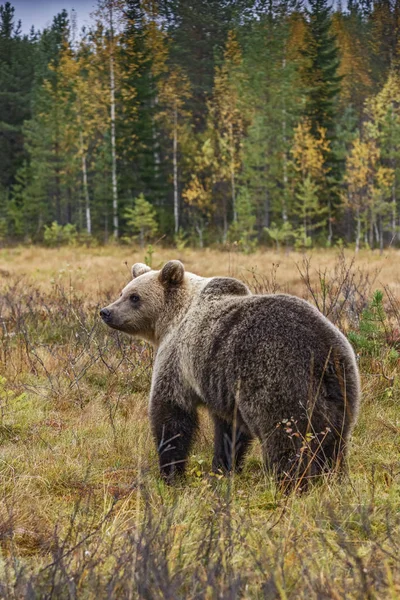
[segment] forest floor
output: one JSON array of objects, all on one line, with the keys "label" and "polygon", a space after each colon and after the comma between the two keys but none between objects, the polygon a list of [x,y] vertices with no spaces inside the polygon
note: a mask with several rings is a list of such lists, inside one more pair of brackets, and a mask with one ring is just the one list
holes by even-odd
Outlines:
[{"label": "forest floor", "polygon": [[[242,473],[230,479],[211,474],[212,426],[206,413],[201,414],[201,430],[191,454],[185,481],[169,489],[160,479],[147,414],[147,401],[151,377],[152,351],[147,345],[107,329],[98,319],[98,309],[117,297],[130,277],[130,264],[144,261],[144,252],[126,247],[48,249],[19,247],[0,251],[0,598],[63,598],[232,599],[236,598],[291,599],[398,599],[400,594],[400,251],[394,250],[385,253],[316,251],[310,255],[259,252],[249,255],[233,252],[156,249],[152,259],[154,269],[173,257],[181,259],[188,270],[204,275],[232,275],[246,281],[255,292],[289,292],[311,300],[346,333],[354,331],[362,378],[363,400],[359,420],[352,439],[345,474],[323,478],[306,491],[285,495],[262,469],[260,447],[255,443]],[[383,301],[370,305],[376,289],[383,291]]]}]

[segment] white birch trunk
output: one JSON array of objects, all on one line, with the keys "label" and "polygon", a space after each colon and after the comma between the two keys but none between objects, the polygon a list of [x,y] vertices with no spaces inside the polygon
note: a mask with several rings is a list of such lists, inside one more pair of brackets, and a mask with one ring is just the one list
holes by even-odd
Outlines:
[{"label": "white birch trunk", "polygon": [[382,220],[380,216],[379,218],[379,230],[376,220],[374,223],[374,227],[375,241],[378,245],[380,242],[380,232],[382,229]]},{"label": "white birch trunk", "polygon": [[178,138],[178,128],[177,130],[178,122],[177,107],[175,102],[174,113],[174,119],[173,142],[173,170],[174,192],[174,210],[175,230],[175,234],[177,234],[179,230],[179,207],[178,184],[178,169],[177,160]]},{"label": "white birch trunk", "polygon": [[87,170],[86,155],[84,148],[82,131],[80,131],[80,142],[82,158],[82,169],[83,183],[83,187],[85,202],[86,227],[88,235],[91,235],[91,215],[90,200],[88,186]]},{"label": "white birch trunk", "polygon": [[[283,189],[282,212],[282,216],[283,222],[286,222],[288,218],[287,214],[286,197],[288,182],[288,169],[286,151],[286,143],[287,135],[286,131],[287,127],[286,118],[286,108],[285,97],[282,93],[283,106],[282,104],[282,130],[283,152]],[[286,58],[284,57],[282,61],[282,69],[285,69],[286,65]]]},{"label": "white birch trunk", "polygon": [[395,242],[396,236],[396,185],[394,180],[392,188],[392,217],[391,224],[392,234],[392,238],[391,243]]},{"label": "white birch trunk", "polygon": [[233,216],[233,220],[236,224],[237,220],[236,197],[235,188],[235,154],[233,134],[233,126],[230,122],[230,133],[231,155],[231,163],[230,167],[231,173],[231,194],[232,204]]},{"label": "white birch trunk", "polygon": [[195,227],[197,232],[199,236],[199,247],[202,249],[204,247],[203,238],[203,227],[198,224],[196,224]]},{"label": "white birch trunk", "polygon": [[116,156],[116,147],[115,104],[115,83],[114,60],[114,50],[113,46],[114,42],[113,25],[113,15],[112,4],[111,2],[109,7],[110,21],[110,30],[111,34],[110,47],[110,93],[111,115],[111,142],[112,164],[112,196],[113,218],[113,234],[116,240],[119,236],[118,207],[117,173]]}]

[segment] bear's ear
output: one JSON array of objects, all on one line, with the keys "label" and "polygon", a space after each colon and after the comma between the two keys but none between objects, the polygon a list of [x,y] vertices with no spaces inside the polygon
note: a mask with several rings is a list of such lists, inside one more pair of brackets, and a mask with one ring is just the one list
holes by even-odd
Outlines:
[{"label": "bear's ear", "polygon": [[159,276],[160,282],[164,285],[175,284],[179,284],[183,282],[184,276],[185,271],[184,266],[180,261],[176,260],[172,260],[165,264],[160,272]]},{"label": "bear's ear", "polygon": [[132,274],[132,278],[134,279],[139,276],[152,270],[151,269],[150,267],[142,263],[137,263],[132,266],[132,271],[131,269]]}]

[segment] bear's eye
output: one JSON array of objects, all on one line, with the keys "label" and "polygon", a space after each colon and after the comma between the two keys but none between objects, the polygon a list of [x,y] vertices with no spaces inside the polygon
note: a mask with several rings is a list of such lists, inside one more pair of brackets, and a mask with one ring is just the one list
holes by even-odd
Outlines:
[{"label": "bear's eye", "polygon": [[130,301],[134,304],[138,304],[140,300],[140,297],[138,295],[134,294],[133,293],[130,297]]}]

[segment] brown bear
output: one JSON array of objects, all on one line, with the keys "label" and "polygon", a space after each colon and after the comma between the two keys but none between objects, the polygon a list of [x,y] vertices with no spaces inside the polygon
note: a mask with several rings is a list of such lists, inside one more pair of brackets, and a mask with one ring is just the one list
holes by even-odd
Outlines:
[{"label": "brown bear", "polygon": [[360,400],[359,374],[353,350],[345,336],[308,302],[290,295],[253,295],[244,284],[233,278],[205,278],[186,272],[182,263],[176,260],[168,262],[159,272],[137,263],[132,268],[133,280],[123,290],[119,299],[100,311],[103,321],[111,327],[151,342],[156,350],[149,408],[151,424],[158,450],[161,473],[168,481],[183,473],[198,422],[197,410],[200,405],[207,406],[215,425],[214,470],[229,471],[240,468],[253,437],[260,439],[266,468],[293,481],[316,475],[340,465],[345,454],[348,440],[357,417]]}]

